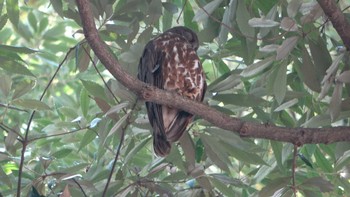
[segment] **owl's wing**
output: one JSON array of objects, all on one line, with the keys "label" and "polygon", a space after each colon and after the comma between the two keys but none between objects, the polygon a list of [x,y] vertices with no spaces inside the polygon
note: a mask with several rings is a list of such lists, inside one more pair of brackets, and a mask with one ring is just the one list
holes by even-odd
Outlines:
[{"label": "owl's wing", "polygon": [[[152,85],[158,88],[163,89],[163,82],[162,65],[164,58],[164,54],[156,50],[153,42],[149,42],[145,47],[144,51],[139,63],[138,79],[144,82]],[[149,120],[150,123],[153,128],[153,144],[156,155],[163,156],[168,155],[171,149],[171,145],[168,141],[166,136],[165,131],[163,120],[162,110],[162,106],[155,103],[150,102],[146,102],[146,106]]]}]

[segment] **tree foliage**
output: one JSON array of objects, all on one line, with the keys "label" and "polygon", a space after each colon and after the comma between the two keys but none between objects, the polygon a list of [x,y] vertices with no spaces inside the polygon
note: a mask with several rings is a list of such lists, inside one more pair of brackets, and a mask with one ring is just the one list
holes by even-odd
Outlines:
[{"label": "tree foliage", "polygon": [[[64,196],[149,196],[153,195],[204,196],[291,196],[346,196],[350,194],[349,171],[350,144],[346,141],[330,144],[309,144],[298,147],[292,144],[269,140],[240,138],[237,134],[220,129],[199,118],[195,120],[185,135],[166,158],[159,158],[154,155],[152,148],[150,128],[142,101],[110,75],[90,48],[84,37],[81,20],[75,1],[67,0],[25,0],[0,0],[0,178],[0,194],[4,196],[12,195],[53,196],[60,194]],[[151,38],[173,26],[184,25],[197,32],[201,43],[198,53],[206,73],[208,86],[205,102],[213,108],[246,121],[291,128],[300,127],[310,128],[342,126],[349,126],[350,106],[349,92],[350,88],[349,54],[341,39],[316,1],[286,0],[268,0],[264,1],[236,0],[191,1],[181,0],[166,1],[156,0],[94,0],[90,3],[100,36],[108,45],[128,73],[136,77],[138,61],[144,47]],[[345,14],[349,14],[349,2],[340,0],[337,5]]]}]

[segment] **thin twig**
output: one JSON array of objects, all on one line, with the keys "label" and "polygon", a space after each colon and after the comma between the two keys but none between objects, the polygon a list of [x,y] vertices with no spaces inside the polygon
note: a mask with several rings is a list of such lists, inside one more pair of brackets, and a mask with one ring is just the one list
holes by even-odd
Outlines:
[{"label": "thin twig", "polygon": [[[22,174],[24,163],[24,157],[26,150],[27,146],[29,143],[28,138],[29,132],[34,116],[36,112],[37,111],[33,110],[28,121],[27,128],[26,128],[24,140],[22,141],[22,145],[21,158],[19,167],[18,172],[18,176],[17,193],[17,197],[20,197],[21,195],[21,188]],[[48,83],[44,90],[39,99],[41,102],[46,93],[48,89],[51,85],[54,79],[58,73],[63,64],[67,59],[69,55],[75,48],[75,47],[69,49],[64,58],[58,66],[55,72]]]},{"label": "thin twig", "polygon": [[89,129],[90,126],[88,126],[81,128],[77,129],[67,132],[54,134],[50,135],[46,135],[32,138],[27,140],[27,142],[31,142],[41,139],[47,138],[60,136],[69,134],[73,134],[73,133],[87,129]]},{"label": "thin twig", "polygon": [[[110,88],[107,83],[103,77],[101,73],[98,69],[96,64],[93,60],[90,54],[84,46],[82,46],[85,52],[88,56],[93,65],[94,68],[100,77],[106,87],[112,96],[119,105],[120,103],[119,99],[118,99]],[[126,114],[127,112],[125,108],[122,108],[123,112]]]},{"label": "thin twig", "polygon": [[0,123],[0,128],[2,128],[5,132],[9,133],[12,132],[16,134],[17,134],[17,135],[20,139],[17,138],[18,141],[23,142],[23,138],[19,132],[13,129],[2,123]]},{"label": "thin twig", "polygon": [[295,176],[297,164],[296,165],[297,154],[298,146],[296,145],[294,145],[293,159],[292,170],[292,189],[295,197],[297,196],[297,191],[296,187]]},{"label": "thin twig", "polygon": [[108,189],[108,187],[115,169],[117,161],[119,157],[121,148],[124,141],[125,133],[125,132],[127,128],[130,124],[131,123],[130,118],[132,114],[132,113],[137,105],[137,98],[134,104],[131,109],[131,111],[127,113],[127,116],[126,123],[122,129],[121,136],[117,151],[109,176],[103,192],[102,197],[105,197]]},{"label": "thin twig", "polygon": [[179,24],[179,20],[184,10],[188,0],[185,0],[185,1],[182,8],[176,21],[177,23],[178,24]]},{"label": "thin twig", "polygon": [[0,103],[0,107],[2,107],[15,110],[23,112],[27,112],[28,114],[28,111],[23,109],[17,108],[17,107],[6,104]]},{"label": "thin twig", "polygon": [[73,179],[73,180],[78,186],[82,192],[85,197],[87,197],[87,196],[84,190],[78,181],[74,178]]}]

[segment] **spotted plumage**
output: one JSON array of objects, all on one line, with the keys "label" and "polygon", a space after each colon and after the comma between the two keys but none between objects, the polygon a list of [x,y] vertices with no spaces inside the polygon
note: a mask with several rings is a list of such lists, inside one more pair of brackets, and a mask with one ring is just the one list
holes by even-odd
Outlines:
[{"label": "spotted plumage", "polygon": [[[139,69],[138,78],[143,81],[165,90],[175,92],[190,99],[198,101],[202,101],[205,93],[206,87],[205,76],[199,59],[196,53],[199,45],[197,35],[191,30],[185,27],[178,26],[170,29],[152,40],[146,45],[142,56],[139,63]],[[165,156],[171,151],[171,144],[180,138],[193,118],[192,114],[167,106],[163,106],[150,102],[146,102],[146,106],[150,123],[153,128],[153,144],[156,155]]]}]

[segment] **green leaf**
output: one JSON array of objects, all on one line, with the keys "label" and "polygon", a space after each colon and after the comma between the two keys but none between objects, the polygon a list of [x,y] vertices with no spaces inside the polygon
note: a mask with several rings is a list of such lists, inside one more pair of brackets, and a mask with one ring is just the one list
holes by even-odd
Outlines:
[{"label": "green leaf", "polygon": [[73,150],[69,148],[63,148],[51,154],[51,156],[57,159],[60,159],[65,157],[70,154]]},{"label": "green leaf", "polygon": [[286,189],[287,187],[289,190],[289,186],[291,178],[289,177],[282,177],[273,180],[263,187],[258,194],[258,196],[275,196],[274,194],[278,191],[284,188]]},{"label": "green leaf", "polygon": [[87,70],[90,62],[90,47],[86,46],[88,45],[82,44],[84,45],[77,45],[75,52],[76,56],[75,55],[76,68],[80,69],[79,70],[79,72],[83,72]]},{"label": "green leaf", "polygon": [[103,87],[96,83],[95,82],[83,80],[81,78],[81,81],[83,85],[88,92],[95,97],[102,98],[100,99],[107,100],[107,98]]},{"label": "green leaf", "polygon": [[302,53],[302,63],[294,57],[294,61],[299,67],[302,81],[311,89],[314,91],[319,92],[321,91],[320,83],[320,79],[318,77],[317,72],[314,71],[317,69],[313,62],[312,61],[310,56],[306,48],[304,47],[303,46]]},{"label": "green leaf", "polygon": [[11,22],[14,26],[14,27],[18,27],[19,19],[19,11],[18,0],[6,0],[6,5],[7,13]]},{"label": "green leaf", "polygon": [[38,22],[35,15],[34,16],[33,12],[30,12],[28,15],[28,19],[29,23],[35,32],[37,31],[38,27]]},{"label": "green leaf", "polygon": [[214,11],[220,4],[223,0],[213,0],[204,6],[203,9],[201,9],[197,12],[193,18],[193,21],[198,22],[203,22],[203,21],[208,19],[209,15],[211,15]]},{"label": "green leaf", "polygon": [[338,77],[337,75],[336,80],[343,83],[350,83],[350,70],[349,70],[342,72]]},{"label": "green leaf", "polygon": [[195,154],[196,162],[199,163],[201,163],[199,162],[203,159],[202,158],[204,151],[204,146],[201,139],[199,139],[196,141],[195,148]]},{"label": "green leaf", "polygon": [[228,161],[227,155],[219,143],[216,139],[210,136],[204,134],[200,134],[201,139],[205,148],[205,151],[210,159],[214,163],[220,168],[225,171],[229,172],[229,168],[228,168],[227,164],[230,164],[229,159]]},{"label": "green leaf", "polygon": [[302,154],[299,153],[297,154],[302,161],[308,166],[312,168],[313,168],[313,166],[311,162],[308,160],[310,159],[308,159]]},{"label": "green leaf", "polygon": [[118,34],[125,35],[130,35],[128,34],[132,33],[132,29],[128,28],[130,27],[120,25],[108,24],[106,24],[106,29],[111,32],[114,32]]},{"label": "green leaf", "polygon": [[249,18],[248,24],[253,27],[267,28],[272,27],[278,26],[280,23],[275,21],[264,18],[251,18],[250,20]]},{"label": "green leaf", "polygon": [[294,37],[290,37],[284,40],[282,44],[278,47],[277,51],[276,60],[281,60],[286,58],[294,48],[296,45],[299,39],[299,37],[297,36],[292,36]]},{"label": "green leaf", "polygon": [[149,137],[147,138],[146,138],[142,140],[129,152],[127,154],[124,160],[124,163],[127,164],[128,164],[133,157],[143,148],[144,148],[147,143],[148,143],[151,138]]},{"label": "green leaf", "polygon": [[334,170],[338,172],[338,171],[342,170],[343,167],[347,166],[350,162],[350,150],[346,151],[345,151],[342,156],[340,156],[336,162],[334,169]]},{"label": "green leaf", "polygon": [[0,29],[1,31],[6,24],[8,19],[8,15],[6,14],[5,14],[1,16],[0,19]]},{"label": "green leaf", "polygon": [[1,83],[0,84],[0,91],[6,99],[6,96],[7,98],[11,90],[12,84],[12,80],[10,76],[8,75],[6,75],[0,74]]},{"label": "green leaf", "polygon": [[105,116],[112,115],[110,114],[116,113],[120,113],[118,112],[124,108],[126,108],[129,104],[129,102],[123,102],[121,103],[116,105],[110,108],[104,115]]},{"label": "green leaf", "polygon": [[162,5],[166,10],[172,14],[176,14],[178,12],[178,8],[174,3],[168,2],[163,2]]},{"label": "green leaf", "polygon": [[316,162],[315,163],[325,172],[331,173],[333,171],[332,164],[330,162],[325,156],[319,149],[318,147],[315,151],[314,156],[316,160]]},{"label": "green leaf", "polygon": [[247,68],[242,71],[241,76],[244,77],[251,77],[261,72],[269,66],[270,66],[275,58],[276,57],[272,56],[270,57],[265,59],[247,66]]},{"label": "green leaf", "polygon": [[[40,22],[39,25],[39,29],[38,33],[40,33],[44,31],[48,26],[48,24],[49,22],[47,17],[43,17]],[[55,1],[57,0],[53,0]]]},{"label": "green leaf", "polygon": [[305,188],[311,187],[315,187],[318,188],[321,192],[325,193],[326,192],[330,192],[334,190],[334,186],[330,181],[326,180],[322,177],[314,177],[306,180],[300,185]]},{"label": "green leaf", "polygon": [[1,68],[7,71],[8,72],[15,74],[25,75],[27,76],[36,77],[27,67],[16,61],[11,61],[13,62],[7,61],[3,62],[0,64],[0,68]]},{"label": "green leaf", "polygon": [[32,99],[15,99],[17,100],[13,100],[12,104],[19,106],[20,106],[26,109],[37,110],[51,110],[51,109],[48,105],[41,101]]},{"label": "green leaf", "polygon": [[88,96],[88,91],[87,93],[86,89],[82,89],[80,93],[80,107],[82,111],[84,117],[87,117],[89,109],[90,99]]},{"label": "green leaf", "polygon": [[78,147],[78,152],[83,148],[93,141],[95,139],[96,139],[97,134],[96,133],[96,132],[89,130],[87,130],[84,135],[82,140],[80,142],[79,149]]},{"label": "green leaf", "polygon": [[248,39],[252,39],[255,38],[255,29],[249,25],[248,26],[248,22],[251,17],[249,11],[248,11],[244,0],[238,0],[237,10],[236,11],[236,15],[239,17],[236,17],[237,24],[239,29],[241,33],[247,37]]},{"label": "green leaf", "polygon": [[12,96],[12,98],[13,100],[19,98],[24,95],[31,91],[35,86],[36,85],[36,81],[32,80],[29,81],[29,83],[27,80],[23,81],[22,81],[17,84],[13,84],[15,85],[14,92]]},{"label": "green leaf", "polygon": [[337,83],[334,89],[331,100],[329,105],[329,109],[332,122],[336,120],[339,117],[341,109],[342,93],[343,84],[341,83]]},{"label": "green leaf", "polygon": [[284,168],[283,167],[282,156],[282,150],[283,146],[281,142],[273,141],[275,140],[270,140],[271,147],[273,151],[276,161],[280,169]]},{"label": "green leaf", "polygon": [[287,12],[289,17],[294,18],[298,12],[301,5],[302,5],[302,1],[298,0],[291,0],[288,4],[287,8]]},{"label": "green leaf", "polygon": [[127,119],[127,118],[129,115],[129,113],[125,114],[122,118],[120,118],[116,124],[112,127],[108,133],[107,138],[112,135],[124,124]]},{"label": "green leaf", "polygon": [[287,65],[283,64],[279,66],[279,67],[276,71],[277,73],[274,84],[273,88],[273,92],[275,96],[276,100],[279,104],[281,104],[285,97],[287,89]]},{"label": "green leaf", "polygon": [[239,106],[251,107],[258,106],[263,106],[267,104],[267,102],[263,99],[253,96],[255,95],[237,94],[218,94],[213,97],[214,101],[215,100],[223,102],[225,104],[231,104]]},{"label": "green leaf", "polygon": [[293,99],[288,101],[284,103],[277,107],[274,111],[276,112],[284,110],[290,108],[292,106],[293,106],[298,103],[298,99],[296,98]]},{"label": "green leaf", "polygon": [[50,2],[56,12],[59,16],[63,18],[63,7],[62,0],[50,0]]}]

